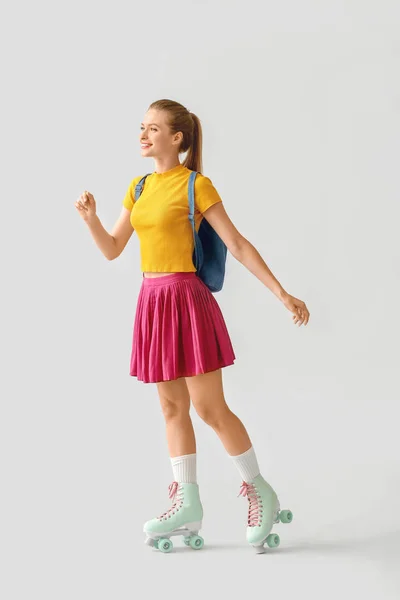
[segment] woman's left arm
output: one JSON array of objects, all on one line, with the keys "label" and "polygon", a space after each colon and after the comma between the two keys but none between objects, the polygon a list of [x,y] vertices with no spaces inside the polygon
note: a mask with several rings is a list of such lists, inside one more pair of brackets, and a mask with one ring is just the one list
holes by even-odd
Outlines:
[{"label": "woman's left arm", "polygon": [[288,294],[273,274],[257,250],[236,228],[226,212],[222,202],[218,202],[206,210],[203,215],[207,220],[225,244],[232,255],[241,263],[267,287],[293,314],[294,323],[307,324],[309,319],[310,314],[304,302]]}]

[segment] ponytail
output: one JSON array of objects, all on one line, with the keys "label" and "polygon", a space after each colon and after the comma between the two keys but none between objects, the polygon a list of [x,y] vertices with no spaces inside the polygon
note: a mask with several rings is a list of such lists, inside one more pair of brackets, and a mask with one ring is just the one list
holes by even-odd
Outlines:
[{"label": "ponytail", "polygon": [[193,113],[189,113],[193,121],[193,131],[192,142],[188,150],[188,152],[183,164],[185,166],[189,169],[195,171],[202,172],[202,130],[201,123],[198,117]]}]

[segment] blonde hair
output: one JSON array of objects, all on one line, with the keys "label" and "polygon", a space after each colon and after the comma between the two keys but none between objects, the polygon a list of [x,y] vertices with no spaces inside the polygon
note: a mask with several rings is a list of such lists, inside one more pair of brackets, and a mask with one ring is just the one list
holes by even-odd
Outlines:
[{"label": "blonde hair", "polygon": [[179,153],[188,152],[186,157],[182,164],[189,169],[195,171],[202,173],[202,129],[200,119],[193,113],[189,111],[181,104],[172,100],[166,99],[162,99],[154,102],[149,106],[149,109],[163,110],[168,114],[167,121],[172,133],[182,132],[183,138],[181,145],[179,149]]}]

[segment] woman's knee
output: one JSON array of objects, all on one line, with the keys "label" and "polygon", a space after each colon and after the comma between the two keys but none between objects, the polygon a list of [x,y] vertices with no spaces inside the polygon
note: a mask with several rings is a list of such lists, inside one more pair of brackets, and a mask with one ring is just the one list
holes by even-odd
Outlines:
[{"label": "woman's knee", "polygon": [[183,380],[175,380],[170,382],[162,382],[157,384],[161,407],[164,417],[166,421],[178,418],[185,418],[189,416],[190,408],[190,398],[185,381]]},{"label": "woman's knee", "polygon": [[196,403],[195,408],[198,415],[205,423],[212,427],[217,428],[225,422],[231,411],[225,402],[220,402],[216,405],[214,405],[208,401],[203,403],[201,401]]},{"label": "woman's knee", "polygon": [[164,398],[159,400],[161,401],[161,406],[164,417],[166,421],[179,418],[179,419],[183,418],[187,418],[189,415],[189,406],[185,404],[179,403],[175,401]]},{"label": "woman's knee", "polygon": [[231,412],[226,402],[223,389],[222,378],[222,372],[220,368],[218,370],[195,376],[187,379],[187,384],[193,405],[197,413],[202,420],[209,425],[216,428],[224,423],[229,416]]}]

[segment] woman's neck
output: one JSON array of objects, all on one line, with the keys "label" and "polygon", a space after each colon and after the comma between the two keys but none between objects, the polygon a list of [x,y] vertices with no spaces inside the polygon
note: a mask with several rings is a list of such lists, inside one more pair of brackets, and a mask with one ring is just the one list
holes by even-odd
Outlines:
[{"label": "woman's neck", "polygon": [[171,159],[161,160],[155,159],[155,172],[159,174],[164,173],[167,171],[171,170],[181,165],[179,159]]}]

